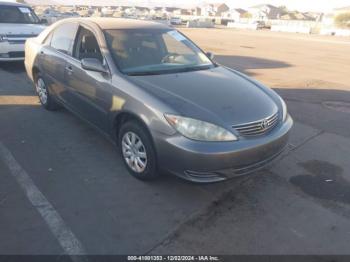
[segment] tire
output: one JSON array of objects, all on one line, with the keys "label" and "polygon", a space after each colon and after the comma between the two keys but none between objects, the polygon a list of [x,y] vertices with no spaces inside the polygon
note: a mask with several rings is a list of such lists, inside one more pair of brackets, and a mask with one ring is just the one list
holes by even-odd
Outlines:
[{"label": "tire", "polygon": [[[157,170],[157,165],[155,149],[153,145],[152,140],[150,136],[145,127],[136,121],[129,121],[121,126],[119,133],[118,142],[122,159],[127,169],[131,175],[138,179],[147,181],[149,180],[153,180],[159,177]],[[130,143],[127,143],[129,139]]]},{"label": "tire", "polygon": [[59,105],[50,94],[43,77],[39,72],[35,77],[35,89],[38,96],[41,104],[46,110],[53,111],[59,109],[60,107]]}]

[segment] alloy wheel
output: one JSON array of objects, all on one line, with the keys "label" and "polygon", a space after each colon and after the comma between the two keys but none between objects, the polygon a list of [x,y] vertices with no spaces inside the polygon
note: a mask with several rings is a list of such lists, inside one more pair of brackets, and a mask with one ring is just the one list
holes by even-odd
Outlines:
[{"label": "alloy wheel", "polygon": [[146,149],[142,141],[139,136],[134,133],[130,131],[125,133],[122,139],[122,151],[124,159],[129,167],[135,172],[137,173],[141,173],[146,169],[147,163],[147,156]]},{"label": "alloy wheel", "polygon": [[42,78],[39,78],[37,81],[36,86],[36,90],[38,95],[41,102],[41,103],[45,105],[47,103],[48,97],[46,86]]}]

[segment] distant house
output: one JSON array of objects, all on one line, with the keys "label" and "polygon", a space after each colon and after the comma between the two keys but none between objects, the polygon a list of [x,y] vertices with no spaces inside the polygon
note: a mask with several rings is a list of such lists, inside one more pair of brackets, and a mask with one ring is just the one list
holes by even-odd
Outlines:
[{"label": "distant house", "polygon": [[287,13],[285,14],[280,16],[280,19],[283,20],[295,20],[296,19],[293,13]]},{"label": "distant house", "polygon": [[240,21],[240,20],[247,12],[247,11],[243,9],[238,8],[236,9],[231,9],[228,11],[222,13],[222,17],[226,19],[228,19],[236,21]]},{"label": "distant house", "polygon": [[173,16],[187,15],[191,15],[192,14],[191,11],[187,10],[189,9],[183,9],[179,8],[177,9],[176,9],[171,12]]},{"label": "distant house", "polygon": [[146,7],[142,7],[136,6],[135,9],[135,15],[139,17],[147,17],[150,13],[150,9]]},{"label": "distant house", "polygon": [[248,8],[248,12],[251,14],[253,19],[259,21],[266,21],[272,19],[280,19],[280,16],[284,14],[284,11],[279,8],[269,4],[263,4],[254,6]]},{"label": "distant house", "polygon": [[123,10],[125,15],[128,16],[135,16],[136,14],[135,15],[136,11],[136,8],[134,7],[128,7]]},{"label": "distant house", "polygon": [[181,8],[175,7],[165,7],[165,11],[171,14],[180,14],[181,12]]},{"label": "distant house", "polygon": [[161,18],[166,17],[170,14],[166,11],[166,9],[162,7],[155,7],[149,11],[149,14],[154,17]]},{"label": "distant house", "polygon": [[317,12],[306,12],[302,13],[307,17],[307,20],[320,21],[322,19],[323,15],[323,13]]},{"label": "distant house", "polygon": [[196,7],[194,13],[194,15],[199,16],[203,15],[202,14],[202,8],[200,7]]},{"label": "distant house", "polygon": [[280,17],[281,20],[300,20],[311,21],[315,21],[316,19],[317,18],[308,13],[304,13],[296,11],[292,11],[294,12],[289,12],[282,15]]},{"label": "distant house", "polygon": [[213,4],[208,4],[202,7],[201,10],[201,14],[199,15],[206,16],[221,16],[222,14],[223,13],[229,11],[230,8],[224,3],[215,3]]},{"label": "distant house", "polygon": [[119,8],[118,6],[116,10],[121,11],[129,10],[133,7],[129,6],[119,6]]}]

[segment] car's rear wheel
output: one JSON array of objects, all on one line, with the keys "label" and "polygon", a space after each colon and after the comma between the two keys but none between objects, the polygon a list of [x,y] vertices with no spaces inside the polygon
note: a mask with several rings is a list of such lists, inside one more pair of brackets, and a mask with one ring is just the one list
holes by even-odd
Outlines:
[{"label": "car's rear wheel", "polygon": [[130,174],[139,179],[144,180],[152,180],[158,177],[156,159],[156,155],[154,147],[152,142],[150,136],[145,128],[140,124],[136,121],[131,121],[124,123],[119,132],[119,145],[123,161]]},{"label": "car's rear wheel", "polygon": [[54,100],[50,94],[46,84],[41,74],[37,74],[36,78],[35,79],[35,88],[40,101],[40,102],[45,109],[50,110],[56,110],[60,107],[59,106],[55,100],[54,102]]}]

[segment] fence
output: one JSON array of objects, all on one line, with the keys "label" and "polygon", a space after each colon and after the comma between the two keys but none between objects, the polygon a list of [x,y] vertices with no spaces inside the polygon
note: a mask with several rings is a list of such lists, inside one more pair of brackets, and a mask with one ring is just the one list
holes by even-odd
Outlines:
[{"label": "fence", "polygon": [[228,28],[246,29],[248,29],[257,30],[258,28],[258,24],[256,23],[245,23],[233,22],[229,22],[227,25]]}]

